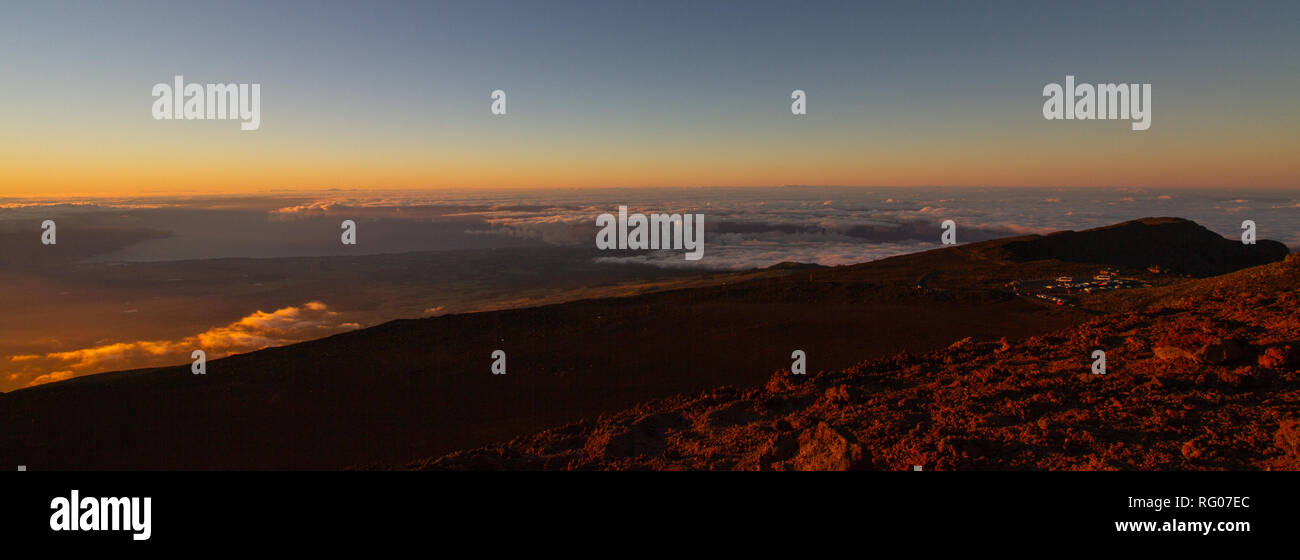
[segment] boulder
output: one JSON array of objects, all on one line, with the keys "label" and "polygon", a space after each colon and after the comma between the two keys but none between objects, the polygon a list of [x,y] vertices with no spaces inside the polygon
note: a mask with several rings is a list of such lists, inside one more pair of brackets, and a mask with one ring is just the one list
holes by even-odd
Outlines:
[{"label": "boulder", "polygon": [[1300,352],[1294,345],[1286,345],[1284,346],[1274,346],[1265,350],[1258,360],[1259,366],[1270,369],[1280,369],[1294,367],[1300,364]]},{"label": "boulder", "polygon": [[1246,356],[1247,352],[1246,346],[1234,340],[1217,338],[1203,346],[1197,351],[1195,356],[1199,362],[1219,365],[1233,363],[1240,360]]},{"label": "boulder", "polygon": [[815,427],[804,431],[799,438],[799,450],[795,457],[778,465],[783,470],[826,471],[867,470],[871,467],[870,453],[849,434],[820,421]]}]

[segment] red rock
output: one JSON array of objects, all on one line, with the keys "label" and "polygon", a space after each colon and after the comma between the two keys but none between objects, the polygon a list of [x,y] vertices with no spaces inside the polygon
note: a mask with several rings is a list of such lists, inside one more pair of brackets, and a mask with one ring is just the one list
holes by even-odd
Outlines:
[{"label": "red rock", "polygon": [[845,405],[851,402],[852,398],[847,385],[838,385],[827,389],[823,397],[823,401],[828,405],[834,407]]},{"label": "red rock", "polygon": [[780,466],[784,470],[822,471],[827,470],[843,471],[848,470],[868,470],[871,466],[870,453],[849,435],[842,431],[832,427],[824,422],[819,422],[817,426],[802,433],[799,439],[799,451],[795,457]]},{"label": "red rock", "polygon": [[1195,360],[1196,358],[1193,353],[1178,347],[1168,346],[1158,346],[1153,349],[1155,356],[1164,361],[1172,361],[1180,359],[1186,359]]},{"label": "red rock", "polygon": [[1259,366],[1271,369],[1279,369],[1293,367],[1300,363],[1300,351],[1295,347],[1291,345],[1284,346],[1274,346],[1265,350],[1258,360]]},{"label": "red rock", "polygon": [[1199,349],[1196,354],[1198,361],[1211,364],[1226,364],[1235,362],[1243,358],[1246,354],[1246,347],[1242,344],[1233,340],[1216,338]]},{"label": "red rock", "polygon": [[1275,434],[1274,442],[1276,446],[1293,458],[1300,459],[1300,418],[1293,418],[1288,420],[1284,420]]}]

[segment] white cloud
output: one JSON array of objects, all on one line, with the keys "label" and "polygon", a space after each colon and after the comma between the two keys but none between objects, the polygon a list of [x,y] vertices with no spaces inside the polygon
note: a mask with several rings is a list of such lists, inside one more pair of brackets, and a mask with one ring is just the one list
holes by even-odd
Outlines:
[{"label": "white cloud", "polygon": [[126,368],[137,368],[186,362],[194,349],[203,349],[209,359],[317,338],[361,327],[356,323],[339,321],[340,314],[331,310],[323,302],[311,301],[299,306],[282,307],[271,312],[257,311],[225,326],[217,327],[177,340],[146,340],[111,343],[66,351],[12,356],[0,364],[0,369],[8,369],[7,380],[28,386],[64,380],[81,375]]}]

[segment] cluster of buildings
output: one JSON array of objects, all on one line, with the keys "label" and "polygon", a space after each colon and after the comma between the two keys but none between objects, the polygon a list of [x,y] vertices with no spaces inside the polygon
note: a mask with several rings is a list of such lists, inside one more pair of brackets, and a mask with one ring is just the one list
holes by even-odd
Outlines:
[{"label": "cluster of buildings", "polygon": [[1103,269],[1090,279],[1079,280],[1070,276],[1061,276],[1052,281],[1034,281],[1026,282],[1014,281],[1007,285],[1020,295],[1029,295],[1059,305],[1070,305],[1076,302],[1075,295],[1118,289],[1141,287],[1145,285],[1142,281],[1130,278],[1120,278],[1117,269]]}]

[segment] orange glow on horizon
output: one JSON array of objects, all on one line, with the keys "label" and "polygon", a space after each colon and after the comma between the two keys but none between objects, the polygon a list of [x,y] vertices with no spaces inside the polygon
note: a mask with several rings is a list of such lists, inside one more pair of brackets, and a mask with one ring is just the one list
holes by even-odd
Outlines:
[{"label": "orange glow on horizon", "polygon": [[[1299,148],[1297,140],[1228,138],[1207,142],[1172,133],[1161,136],[1084,129],[1081,135],[1020,134],[980,141],[980,137],[949,136],[936,141],[917,134],[886,138],[840,134],[787,145],[777,136],[737,142],[675,144],[645,140],[612,146],[597,139],[477,138],[465,145],[425,147],[407,139],[351,144],[331,138],[281,142],[276,135],[241,137],[234,133],[190,145],[174,134],[138,143],[88,136],[76,142],[58,142],[48,134],[28,143],[0,142],[0,196],[29,196],[252,193],[276,190],[372,189],[377,190],[440,189],[500,189],[816,185],[834,186],[1087,187],[1134,186],[1160,188],[1300,188],[1300,163],[1292,155]],[[478,147],[495,142],[502,145],[491,150]]]}]

